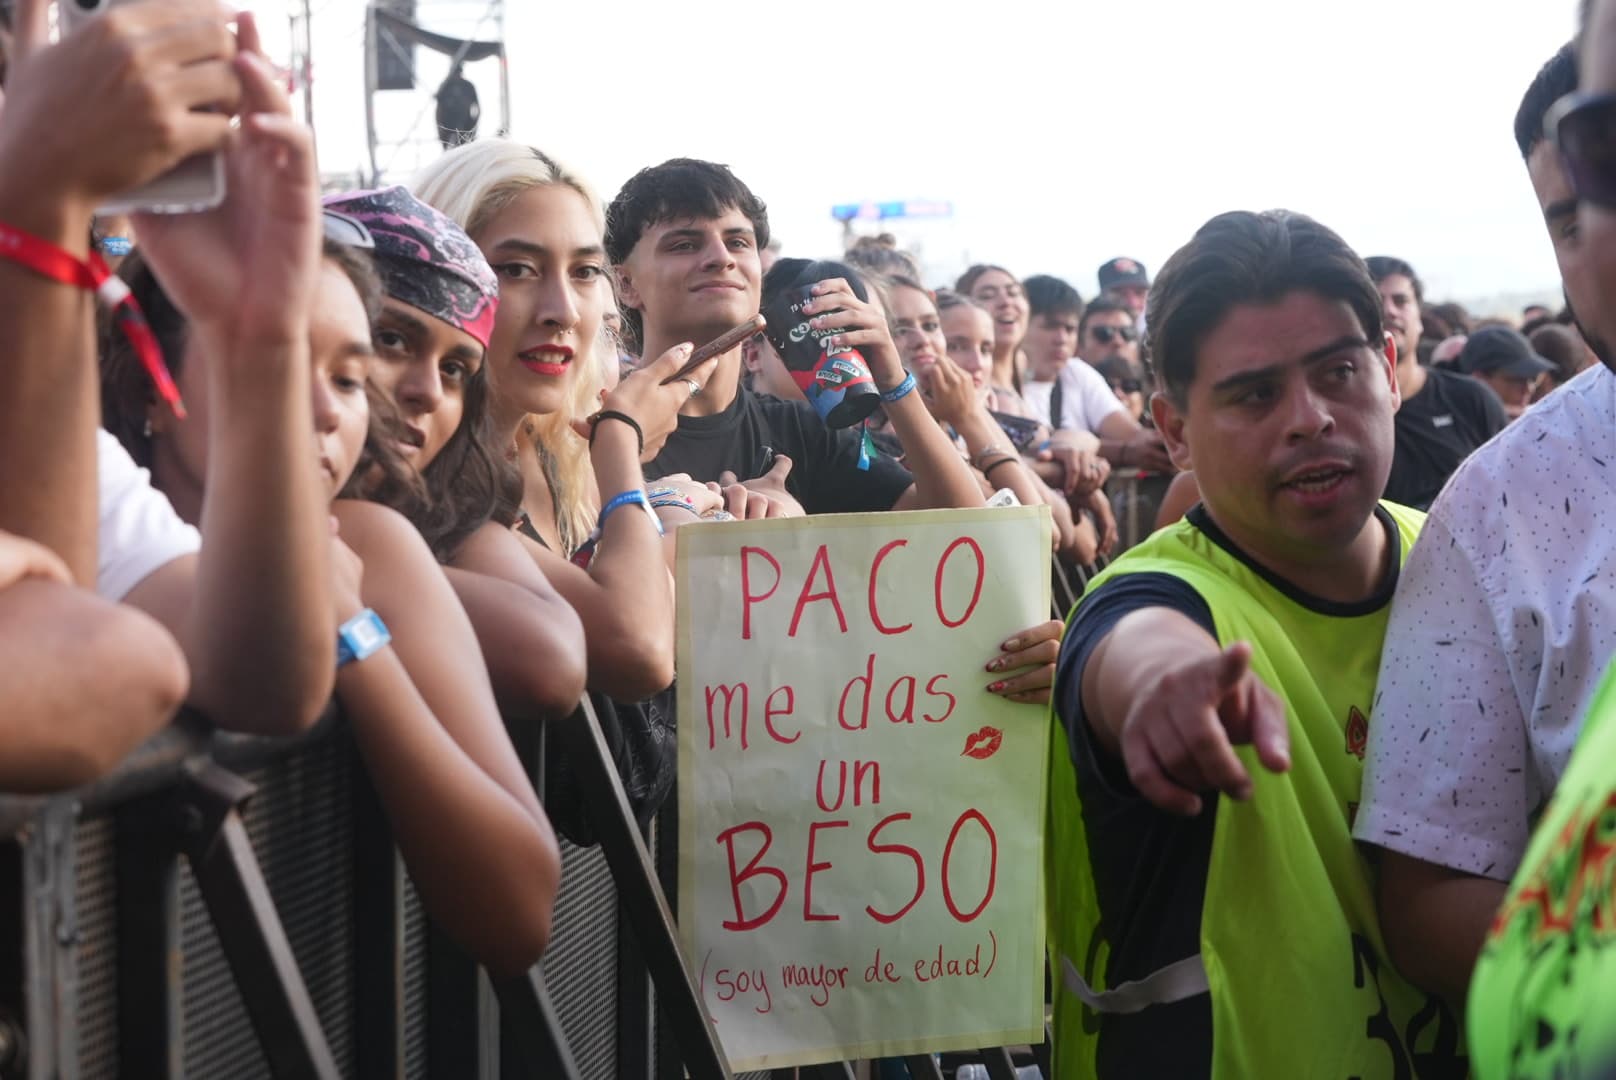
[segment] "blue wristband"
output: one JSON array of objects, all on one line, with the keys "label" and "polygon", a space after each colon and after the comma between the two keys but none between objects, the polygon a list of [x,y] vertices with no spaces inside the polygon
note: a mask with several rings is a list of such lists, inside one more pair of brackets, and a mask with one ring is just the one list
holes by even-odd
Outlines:
[{"label": "blue wristband", "polygon": [[128,256],[133,250],[133,241],[127,237],[113,236],[100,237],[99,246],[105,254],[117,257]]},{"label": "blue wristband", "polygon": [[906,373],[904,380],[896,387],[889,391],[881,391],[879,396],[884,402],[889,403],[897,402],[916,389],[916,379],[912,373]]},{"label": "blue wristband", "polygon": [[367,608],[341,625],[338,630],[337,655],[337,668],[341,667],[350,662],[362,661],[391,642],[391,635],[389,630],[374,610]]},{"label": "blue wristband", "polygon": [[636,488],[616,495],[604,505],[599,516],[595,534],[597,538],[601,533],[608,518],[613,511],[625,505],[634,504],[640,505],[656,528],[659,535],[664,535],[664,530],[661,521],[657,518],[643,489]]}]

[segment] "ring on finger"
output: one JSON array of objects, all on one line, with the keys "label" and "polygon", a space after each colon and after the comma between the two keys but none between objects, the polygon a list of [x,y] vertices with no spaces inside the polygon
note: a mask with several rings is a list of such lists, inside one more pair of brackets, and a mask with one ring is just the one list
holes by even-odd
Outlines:
[{"label": "ring on finger", "polygon": [[692,397],[698,395],[702,389],[702,385],[694,379],[690,378],[685,378],[681,381],[690,388],[690,393]]}]

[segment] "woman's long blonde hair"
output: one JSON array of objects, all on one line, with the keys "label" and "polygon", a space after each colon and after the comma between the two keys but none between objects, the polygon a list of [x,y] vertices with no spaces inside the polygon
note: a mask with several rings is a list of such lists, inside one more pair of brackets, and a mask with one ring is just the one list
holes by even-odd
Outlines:
[{"label": "woman's long blonde hair", "polygon": [[[500,138],[471,142],[451,150],[419,172],[411,188],[416,196],[458,223],[476,241],[491,220],[523,192],[552,185],[566,185],[584,198],[599,233],[604,236],[604,209],[591,187],[581,178],[535,147]],[[590,483],[591,466],[586,443],[571,429],[571,420],[597,411],[608,364],[617,364],[617,346],[604,320],[587,354],[586,365],[575,376],[573,392],[564,409],[548,415],[528,415],[517,435],[531,437],[546,468],[563,548],[568,556],[589,535],[599,508]]]}]

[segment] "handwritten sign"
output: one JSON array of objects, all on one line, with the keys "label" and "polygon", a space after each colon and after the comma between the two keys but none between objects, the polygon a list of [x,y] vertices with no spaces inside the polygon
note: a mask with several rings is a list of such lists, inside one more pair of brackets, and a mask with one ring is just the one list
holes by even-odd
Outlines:
[{"label": "handwritten sign", "polygon": [[1046,794],[1044,710],[988,694],[986,663],[1012,634],[1049,617],[1050,524],[1047,509],[1040,507],[835,516],[688,527],[680,532],[678,557],[680,870],[679,919],[703,999],[734,1067],[741,1070],[1038,1041],[1043,1027],[1042,827]]}]

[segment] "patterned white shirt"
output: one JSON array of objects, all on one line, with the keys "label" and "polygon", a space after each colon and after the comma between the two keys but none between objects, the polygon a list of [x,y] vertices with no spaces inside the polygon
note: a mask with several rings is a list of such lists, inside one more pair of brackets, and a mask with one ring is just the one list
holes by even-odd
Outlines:
[{"label": "patterned white shirt", "polygon": [[1357,838],[1453,870],[1508,881],[1524,853],[1532,826],[1567,765],[1588,703],[1616,651],[1616,375],[1597,364],[1534,407],[1462,463],[1438,498],[1402,573],[1389,622],[1371,722],[1362,799],[1353,829]]}]

